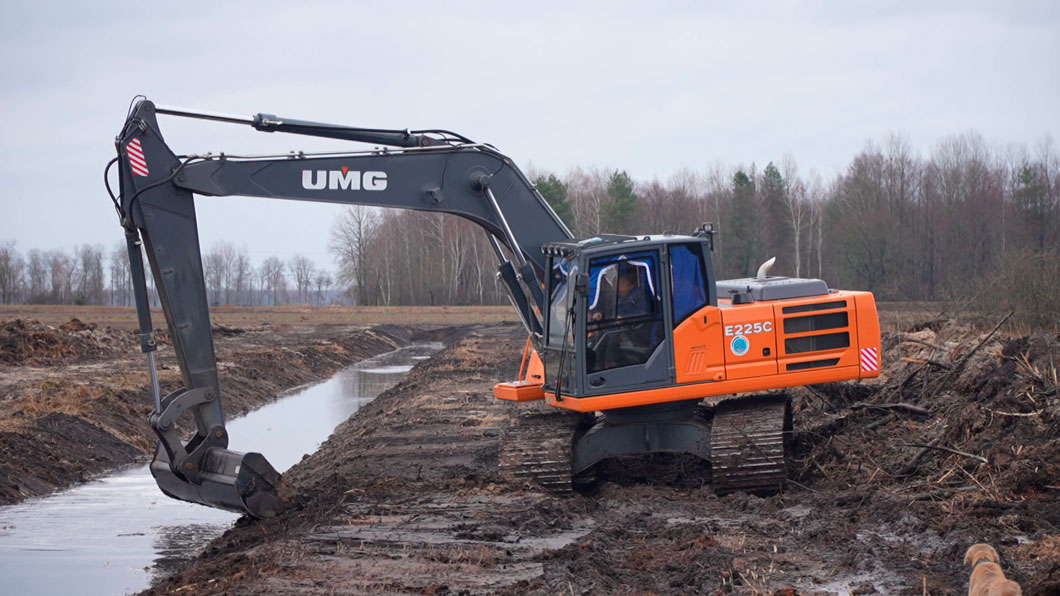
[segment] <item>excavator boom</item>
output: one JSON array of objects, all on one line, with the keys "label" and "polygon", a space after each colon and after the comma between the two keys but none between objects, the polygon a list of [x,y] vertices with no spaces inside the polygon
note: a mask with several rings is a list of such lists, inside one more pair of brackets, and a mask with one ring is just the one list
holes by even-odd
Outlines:
[{"label": "excavator boom", "polygon": [[[488,233],[500,263],[499,273],[532,339],[540,337],[542,298],[539,276],[545,271],[541,245],[572,236],[512,161],[494,150],[445,131],[394,131],[336,126],[261,115],[246,119],[167,108],[159,109],[145,99],[134,106],[116,140],[121,193],[114,197],[129,248],[143,351],[148,354],[156,405],[150,421],[160,440],[151,469],[163,491],[175,498],[264,517],[278,512],[290,491],[274,468],[259,454],[228,451],[220,385],[207,304],[193,193],[206,196],[237,195],[400,208],[450,213],[472,220]],[[251,125],[257,129],[389,145],[403,149],[376,148],[366,151],[311,156],[303,154],[244,157],[221,155],[177,156],[164,142],[156,117],[158,113]],[[155,340],[150,315],[141,246],[149,261],[185,386],[165,397],[159,396],[154,368]],[[184,442],[178,420],[194,420],[195,435]]]}]

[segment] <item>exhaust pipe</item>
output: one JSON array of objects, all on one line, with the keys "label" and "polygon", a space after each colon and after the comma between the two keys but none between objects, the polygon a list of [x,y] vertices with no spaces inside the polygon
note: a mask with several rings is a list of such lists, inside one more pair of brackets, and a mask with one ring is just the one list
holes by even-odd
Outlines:
[{"label": "exhaust pipe", "polygon": [[771,257],[760,266],[757,272],[756,279],[759,280],[765,280],[769,271],[775,263],[777,257]]}]

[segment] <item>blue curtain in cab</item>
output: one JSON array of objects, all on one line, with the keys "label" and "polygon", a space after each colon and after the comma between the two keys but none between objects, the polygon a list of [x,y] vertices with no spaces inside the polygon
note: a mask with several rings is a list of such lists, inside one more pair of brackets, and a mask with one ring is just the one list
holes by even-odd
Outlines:
[{"label": "blue curtain in cab", "polygon": [[670,249],[673,289],[674,321],[675,325],[706,304],[707,300],[699,246],[695,245],[696,251],[686,245],[677,245]]}]

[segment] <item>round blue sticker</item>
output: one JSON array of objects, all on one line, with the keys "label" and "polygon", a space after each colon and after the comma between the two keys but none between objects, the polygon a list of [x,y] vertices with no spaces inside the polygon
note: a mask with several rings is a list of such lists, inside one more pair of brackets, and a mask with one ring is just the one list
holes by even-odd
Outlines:
[{"label": "round blue sticker", "polygon": [[742,356],[749,352],[750,344],[746,337],[742,335],[737,335],[731,340],[730,349],[735,356]]}]

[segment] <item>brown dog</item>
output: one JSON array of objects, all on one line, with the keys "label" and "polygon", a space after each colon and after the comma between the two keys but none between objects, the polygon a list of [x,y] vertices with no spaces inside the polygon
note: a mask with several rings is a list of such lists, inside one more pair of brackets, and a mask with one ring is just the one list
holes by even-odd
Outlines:
[{"label": "brown dog", "polygon": [[999,556],[995,549],[986,544],[980,543],[972,546],[968,549],[964,558],[965,564],[973,567],[969,583],[969,596],[1022,596],[1021,588],[1017,583],[1006,578],[999,564]]}]

